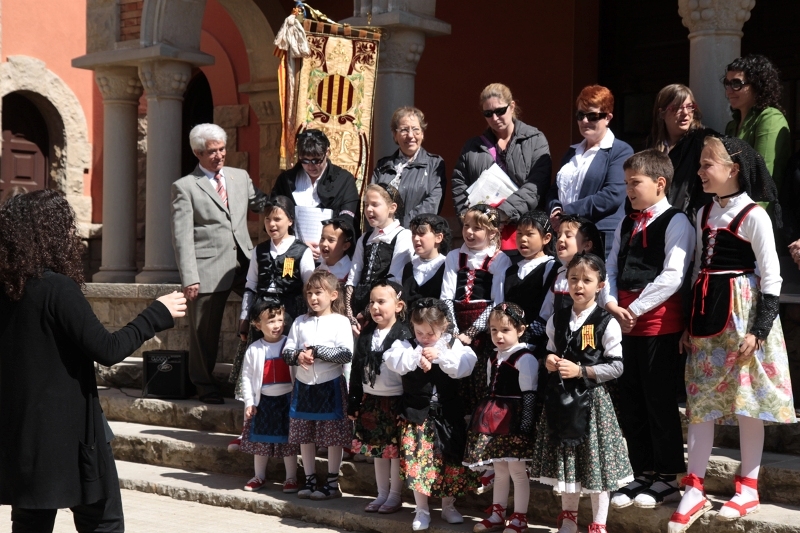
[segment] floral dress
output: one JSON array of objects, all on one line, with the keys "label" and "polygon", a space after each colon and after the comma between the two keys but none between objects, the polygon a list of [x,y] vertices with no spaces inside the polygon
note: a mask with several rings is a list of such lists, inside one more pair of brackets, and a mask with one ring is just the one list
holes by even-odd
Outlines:
[{"label": "floral dress", "polygon": [[705,207],[698,219],[698,238],[692,318],[690,329],[692,348],[686,365],[687,415],[691,424],[711,421],[726,425],[738,425],[738,416],[746,416],[774,423],[791,423],[796,422],[786,349],[780,319],[776,317],[762,346],[750,357],[743,359],[738,352],[741,343],[754,326],[762,290],[775,295],[780,293],[780,270],[770,221],[766,211],[754,204],[745,193],[731,199],[725,209],[715,202]]}]

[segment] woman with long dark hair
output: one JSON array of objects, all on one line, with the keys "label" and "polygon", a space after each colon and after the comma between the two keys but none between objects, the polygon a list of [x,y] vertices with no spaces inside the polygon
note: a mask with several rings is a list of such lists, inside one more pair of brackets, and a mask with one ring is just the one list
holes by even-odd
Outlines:
[{"label": "woman with long dark hair", "polygon": [[94,361],[107,366],[120,362],[158,332],[173,327],[173,317],[183,316],[186,308],[184,294],[175,292],[161,297],[126,326],[110,334],[94,314],[81,289],[84,279],[81,260],[82,244],[77,234],[73,210],[60,192],[43,190],[13,197],[0,206],[0,429],[0,504],[11,505],[12,532],[52,532],[57,508],[71,508],[77,531],[123,532],[124,524],[118,479],[108,436],[113,436],[100,407],[95,376]]}]

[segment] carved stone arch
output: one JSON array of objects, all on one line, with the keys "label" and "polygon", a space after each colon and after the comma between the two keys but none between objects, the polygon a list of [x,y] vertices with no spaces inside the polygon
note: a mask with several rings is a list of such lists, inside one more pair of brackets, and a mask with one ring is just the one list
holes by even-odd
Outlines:
[{"label": "carved stone arch", "polygon": [[206,0],[144,0],[142,12],[140,42],[142,46],[150,46],[161,43],[171,45],[182,50],[200,50],[200,35]]},{"label": "carved stone arch", "polygon": [[64,81],[46,67],[45,63],[39,59],[27,56],[9,56],[6,62],[0,64],[0,97],[13,92],[19,92],[30,100],[38,109],[46,121],[50,140],[49,169],[51,186],[65,193],[76,214],[77,222],[82,225],[90,224],[92,200],[90,196],[84,196],[84,172],[90,168],[92,149],[87,136],[88,126],[82,106],[74,93]]},{"label": "carved stone arch", "polygon": [[272,54],[275,34],[263,11],[256,4],[253,0],[218,0],[219,4],[226,10],[238,28],[244,42],[247,51],[251,82],[270,79],[276,79],[279,63],[279,59]]}]

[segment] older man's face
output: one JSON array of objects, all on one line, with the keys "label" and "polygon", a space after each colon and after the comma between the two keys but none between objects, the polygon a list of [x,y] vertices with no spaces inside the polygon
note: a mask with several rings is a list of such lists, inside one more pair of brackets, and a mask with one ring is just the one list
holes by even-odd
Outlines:
[{"label": "older man's face", "polygon": [[225,143],[221,141],[207,141],[205,150],[201,152],[194,152],[201,166],[209,171],[216,172],[220,171],[224,165],[226,152]]}]

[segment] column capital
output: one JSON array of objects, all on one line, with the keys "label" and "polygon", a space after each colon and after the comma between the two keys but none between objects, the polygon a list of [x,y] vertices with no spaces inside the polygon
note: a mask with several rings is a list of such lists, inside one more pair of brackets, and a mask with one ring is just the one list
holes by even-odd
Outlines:
[{"label": "column capital", "polygon": [[744,23],[750,19],[751,11],[755,5],[756,0],[678,0],[679,10],[683,25],[688,28],[690,32],[689,37],[711,33],[718,34],[729,34],[741,37]]},{"label": "column capital", "polygon": [[139,66],[139,77],[146,92],[147,97],[181,100],[186,89],[191,75],[191,64],[180,61],[159,60],[142,62]]},{"label": "column capital", "polygon": [[108,102],[119,101],[125,103],[138,103],[140,97],[143,91],[142,84],[138,75],[137,69],[133,67],[108,67],[95,70],[95,80],[102,95],[104,102]]},{"label": "column capital", "polygon": [[380,45],[380,53],[379,57],[380,69],[385,73],[398,73],[415,75],[418,62],[425,47],[425,35],[422,31],[400,27],[400,28],[383,29]]}]

